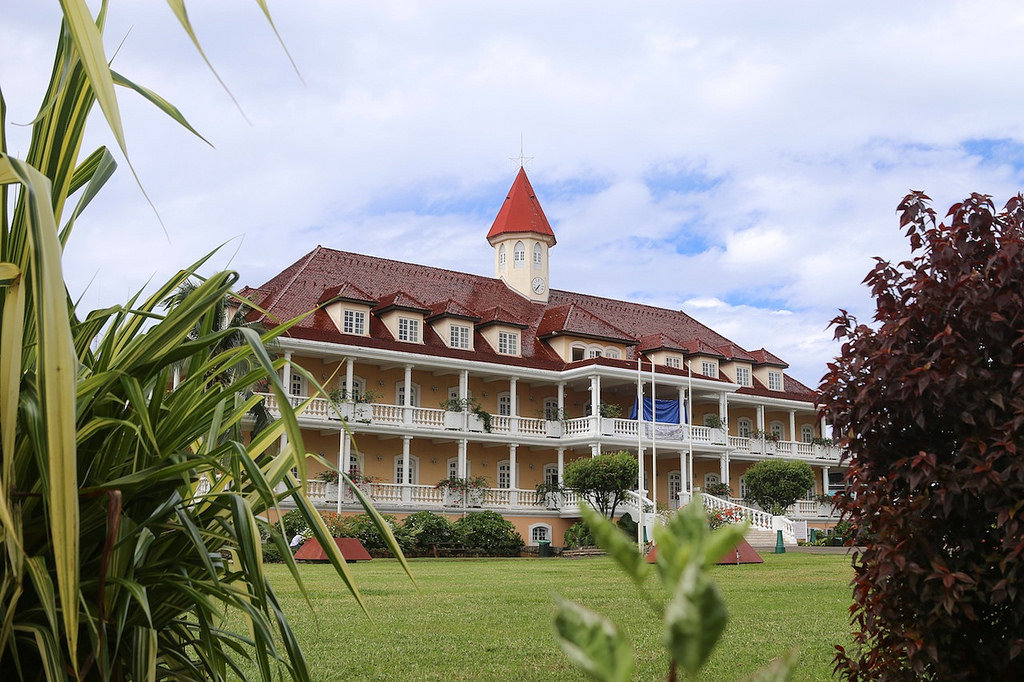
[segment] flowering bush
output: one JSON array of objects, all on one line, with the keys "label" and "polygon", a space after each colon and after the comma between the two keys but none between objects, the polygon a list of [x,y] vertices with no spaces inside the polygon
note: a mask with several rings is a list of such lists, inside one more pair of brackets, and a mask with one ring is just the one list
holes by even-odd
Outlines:
[{"label": "flowering bush", "polygon": [[318,473],[315,478],[318,480],[323,481],[329,483],[337,483],[339,479],[339,475],[337,471],[331,470],[326,470]]},{"label": "flowering bush", "polygon": [[718,483],[714,483],[708,484],[705,488],[705,493],[718,497],[731,497],[732,493],[730,486],[725,483],[720,482]]},{"label": "flowering bush", "polygon": [[383,480],[381,477],[371,475],[363,474],[358,467],[351,467],[348,476],[356,485],[365,484],[377,483]]},{"label": "flowering bush", "polygon": [[451,477],[440,480],[435,486],[435,489],[444,490],[448,490],[454,493],[466,494],[470,491],[484,490],[487,486],[487,478],[480,476],[467,478]]},{"label": "flowering bush", "polygon": [[706,510],[710,530],[715,530],[723,526],[742,522],[744,520],[742,511],[738,506],[724,509],[716,508]]}]

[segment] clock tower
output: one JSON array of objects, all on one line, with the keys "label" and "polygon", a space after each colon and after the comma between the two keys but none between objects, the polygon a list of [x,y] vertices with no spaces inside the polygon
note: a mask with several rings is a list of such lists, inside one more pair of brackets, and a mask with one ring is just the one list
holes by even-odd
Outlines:
[{"label": "clock tower", "polygon": [[501,279],[513,290],[532,301],[547,303],[549,294],[549,250],[557,241],[523,168],[521,167],[496,218],[486,237],[494,250],[495,277]]}]

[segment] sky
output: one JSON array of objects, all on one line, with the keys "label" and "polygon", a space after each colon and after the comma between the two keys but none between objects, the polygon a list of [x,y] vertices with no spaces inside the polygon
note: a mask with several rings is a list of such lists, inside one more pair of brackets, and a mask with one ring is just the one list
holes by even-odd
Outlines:
[{"label": "sky", "polygon": [[[840,308],[870,322],[874,305],[862,281],[877,257],[898,261],[910,256],[895,210],[908,190],[926,191],[939,214],[973,191],[992,195],[998,207],[1021,190],[1024,171],[1023,5],[1009,0],[862,2],[794,1],[518,2],[267,0],[287,54],[254,1],[234,0],[186,4],[199,38],[225,89],[204,63],[166,6],[153,0],[111,2],[104,39],[115,70],[172,101],[211,144],[199,140],[130,91],[118,91],[131,166],[119,154],[119,170],[78,222],[63,261],[69,290],[86,310],[119,303],[217,248],[210,267],[238,270],[241,284],[259,285],[318,245],[489,276],[494,262],[485,236],[522,161],[559,242],[551,251],[551,287],[682,310],[749,350],[764,347],[790,364],[789,375],[814,388],[839,348],[827,326]],[[0,86],[7,104],[8,152],[21,157],[49,75],[60,20],[57,0],[5,1],[0,6]],[[96,117],[84,151],[115,143]]]}]

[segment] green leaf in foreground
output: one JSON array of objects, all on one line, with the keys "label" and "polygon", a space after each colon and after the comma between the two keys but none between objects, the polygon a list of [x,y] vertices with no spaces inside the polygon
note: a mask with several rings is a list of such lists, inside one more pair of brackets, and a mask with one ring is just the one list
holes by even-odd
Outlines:
[{"label": "green leaf in foreground", "polygon": [[632,649],[629,642],[610,620],[571,601],[556,596],[558,608],[555,619],[555,627],[559,643],[573,664],[594,679],[604,682],[629,681],[632,677],[635,666]]}]

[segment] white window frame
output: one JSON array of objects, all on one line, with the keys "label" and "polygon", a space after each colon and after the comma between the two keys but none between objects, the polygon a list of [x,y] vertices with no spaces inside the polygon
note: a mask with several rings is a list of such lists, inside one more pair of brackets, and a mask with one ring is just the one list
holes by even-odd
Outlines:
[{"label": "white window frame", "polygon": [[670,355],[665,357],[665,366],[672,368],[681,369],[682,362],[680,356],[674,356]]},{"label": "white window frame", "polygon": [[343,333],[363,336],[366,335],[366,324],[367,314],[365,310],[343,309]]},{"label": "white window frame", "polygon": [[574,362],[583,360],[586,356],[586,347],[580,344],[573,344],[570,349],[570,361]]},{"label": "white window frame", "polygon": [[739,495],[740,499],[747,499],[747,486],[744,474],[739,477]]},{"label": "white window frame", "polygon": [[751,438],[754,430],[753,421],[749,418],[745,417],[741,417],[736,420],[737,428],[737,433],[738,437]]},{"label": "white window frame", "polygon": [[[680,470],[673,470],[668,472],[667,478],[668,502],[669,509],[678,509],[680,502],[679,493],[683,492],[683,478]],[[672,490],[675,486],[675,491]]]},{"label": "white window frame", "polygon": [[745,387],[751,386],[751,369],[748,367],[736,367],[736,383]]},{"label": "white window frame", "polygon": [[505,270],[506,266],[507,258],[506,248],[505,244],[500,244],[498,252],[498,261],[500,270]]},{"label": "white window frame", "polygon": [[558,467],[557,463],[543,465],[543,483],[550,485],[559,485],[560,481],[558,471]]},{"label": "white window frame", "polygon": [[775,391],[783,391],[783,376],[782,372],[772,371],[768,371],[768,389]]},{"label": "white window frame", "polygon": [[612,359],[620,359],[621,355],[618,349],[612,348],[607,348],[604,352],[605,357]]},{"label": "white window frame", "polygon": [[769,432],[774,435],[778,436],[780,440],[786,440],[785,435],[785,427],[782,421],[775,420],[770,423],[769,428]]},{"label": "white window frame", "polygon": [[450,345],[451,348],[466,349],[471,349],[472,329],[467,325],[455,324],[451,324],[449,329]]},{"label": "white window frame", "polygon": [[702,360],[701,369],[701,373],[705,376],[714,378],[718,378],[719,374],[717,362],[710,360]]},{"label": "white window frame", "polygon": [[[533,523],[528,528],[528,533],[530,546],[539,546],[539,540],[546,540],[551,543],[553,539],[553,530],[551,525],[546,523]],[[535,540],[535,533],[540,530],[546,537],[537,537]]]},{"label": "white window frame", "polygon": [[498,331],[498,344],[497,353],[505,355],[516,356],[520,355],[519,344],[519,335],[517,332],[503,331]]},{"label": "white window frame", "polygon": [[[396,400],[396,405],[401,406],[405,406],[404,398],[405,384],[404,379],[400,381],[396,382],[395,392]],[[417,408],[420,404],[420,395],[421,397],[420,387],[417,383],[413,382],[411,384],[411,400],[410,405]]]},{"label": "white window frame", "polygon": [[419,343],[420,339],[420,320],[416,318],[398,316],[398,340],[413,343]]},{"label": "white window frame", "polygon": [[543,405],[544,417],[546,420],[555,421],[561,418],[558,409],[558,398],[550,397],[544,399]]},{"label": "white window frame", "polygon": [[721,478],[719,473],[715,472],[709,472],[704,474],[704,490],[706,491],[709,486],[715,484],[721,483]]},{"label": "white window frame", "polygon": [[497,402],[498,410],[497,414],[500,416],[512,416],[512,411],[511,392],[499,392],[497,395]]},{"label": "white window frame", "polygon": [[526,255],[525,244],[521,241],[517,241],[514,247],[513,254],[513,268],[520,269],[525,267]]},{"label": "white window frame", "polygon": [[543,261],[542,248],[540,244],[536,243],[533,248],[533,269],[541,269]]},{"label": "white window frame", "polygon": [[497,484],[497,488],[502,489],[511,489],[511,464],[509,459],[508,459],[498,461],[496,466]]},{"label": "white window frame", "polygon": [[814,426],[811,424],[802,424],[800,427],[800,434],[801,442],[808,444],[811,443],[814,437]]},{"label": "white window frame", "polygon": [[[404,482],[401,469],[403,465],[403,456],[401,453],[394,456],[394,460],[393,475],[395,484],[401,484]],[[419,457],[410,453],[409,458],[411,474],[411,478],[410,485],[418,485],[419,477]]]},{"label": "white window frame", "polygon": [[[458,456],[447,458],[447,470],[449,479],[458,478]],[[466,464],[466,478],[470,478],[471,462],[467,457]]]},{"label": "white window frame", "polygon": [[306,378],[300,373],[291,370],[290,375],[290,381],[288,386],[289,390],[289,395],[298,396],[306,396]]}]

